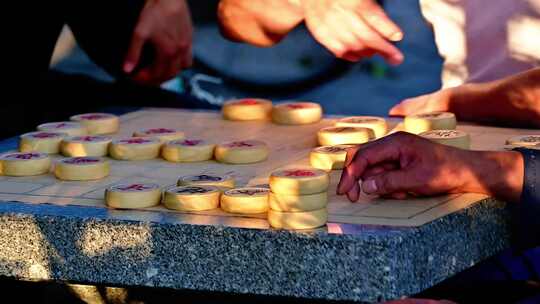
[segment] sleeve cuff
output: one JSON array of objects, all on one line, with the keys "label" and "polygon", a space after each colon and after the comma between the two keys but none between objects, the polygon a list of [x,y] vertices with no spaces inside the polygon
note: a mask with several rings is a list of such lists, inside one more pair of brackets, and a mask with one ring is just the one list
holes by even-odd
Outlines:
[{"label": "sleeve cuff", "polygon": [[516,238],[520,247],[528,248],[540,246],[540,150],[521,148],[513,149],[522,154],[524,162],[524,179],[521,200],[518,207],[516,223]]}]

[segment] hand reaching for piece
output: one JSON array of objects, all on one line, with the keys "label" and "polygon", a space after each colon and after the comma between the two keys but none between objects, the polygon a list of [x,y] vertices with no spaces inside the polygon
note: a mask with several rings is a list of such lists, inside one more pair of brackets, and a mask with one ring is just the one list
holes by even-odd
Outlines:
[{"label": "hand reaching for piece", "polygon": [[218,9],[218,18],[221,32],[224,37],[237,42],[243,42],[262,47],[272,46],[281,40],[303,20],[303,13],[299,0],[221,0]]},{"label": "hand reaching for piece", "polygon": [[449,111],[449,101],[451,97],[451,90],[445,89],[432,93],[423,95],[416,97],[406,99],[401,102],[390,109],[389,115],[394,116],[403,116],[434,112],[442,112]]},{"label": "hand reaching for piece", "polygon": [[343,171],[337,191],[341,195],[346,194],[351,201],[357,201],[362,189],[365,193],[401,199],[405,199],[409,194],[417,196],[428,196],[447,193],[461,193],[468,192],[483,193],[494,196],[507,201],[518,202],[521,194],[523,182],[524,167],[521,154],[517,152],[488,152],[463,150],[435,143],[415,135],[402,132],[398,132],[375,141],[352,149],[347,153],[346,167]]},{"label": "hand reaching for piece", "polygon": [[[157,85],[175,76],[180,71],[192,65],[192,27],[189,9],[185,0],[147,0],[146,4],[141,13],[132,38],[124,64],[124,71],[128,74],[136,72],[130,76],[137,82],[145,84]],[[151,45],[154,51],[152,61],[149,66],[140,66],[144,48],[147,44]]]},{"label": "hand reaching for piece", "polygon": [[404,37],[401,29],[393,22],[389,18],[381,7],[373,0],[301,0],[303,8],[305,23],[316,40],[338,57],[351,61],[357,61],[363,58],[378,54],[385,58],[389,63],[397,65],[403,61],[403,54],[389,41],[399,41]]},{"label": "hand reaching for piece", "polygon": [[218,14],[221,28],[223,35],[231,40],[248,43],[259,46],[271,46],[277,43],[303,20],[316,40],[338,57],[351,61],[357,61],[363,58],[379,54],[392,64],[400,64],[403,60],[403,55],[391,42],[399,41],[404,37],[400,28],[392,22],[381,7],[373,0],[275,0],[271,1],[263,0],[220,0]]}]

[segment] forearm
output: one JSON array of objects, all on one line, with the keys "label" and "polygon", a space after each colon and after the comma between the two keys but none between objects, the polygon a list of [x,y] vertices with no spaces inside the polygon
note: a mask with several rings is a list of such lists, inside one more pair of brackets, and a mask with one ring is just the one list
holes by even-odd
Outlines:
[{"label": "forearm", "polygon": [[463,151],[464,155],[462,157],[467,165],[464,169],[463,184],[459,192],[465,192],[484,193],[501,200],[516,203],[520,201],[524,180],[524,163],[522,155],[517,152],[467,151]]},{"label": "forearm", "polygon": [[468,84],[458,87],[449,90],[450,94],[448,109],[456,114],[462,120],[489,122],[537,127],[540,127],[540,67],[529,71],[489,83],[475,84]]},{"label": "forearm", "polygon": [[259,46],[270,46],[276,44],[303,20],[303,15],[300,0],[277,0],[273,1],[261,0],[221,0],[219,4],[218,13],[222,34],[229,39],[240,42],[244,42]]}]

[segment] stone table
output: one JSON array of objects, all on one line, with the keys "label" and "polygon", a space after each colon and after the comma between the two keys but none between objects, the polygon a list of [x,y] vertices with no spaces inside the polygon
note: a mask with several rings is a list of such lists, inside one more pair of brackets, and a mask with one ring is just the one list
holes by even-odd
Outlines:
[{"label": "stone table", "polygon": [[[93,207],[5,202],[0,203],[0,275],[23,280],[49,280],[123,286],[144,286],[263,295],[273,295],[316,299],[349,300],[371,302],[415,294],[509,247],[509,213],[504,203],[489,199],[485,199],[467,208],[418,227],[393,227],[329,223],[326,227],[312,231],[286,231],[269,229],[266,220],[144,211],[124,211]],[[0,150],[14,148],[15,140],[0,142]]]},{"label": "stone table", "polygon": [[228,218],[221,222],[206,222],[204,216],[197,216],[139,211],[113,211],[101,208],[72,206],[36,205],[14,202],[3,202],[0,206],[0,275],[27,280],[57,280],[110,285],[145,286],[324,299],[347,300],[370,302],[394,298],[419,292],[497,253],[509,245],[508,213],[503,204],[489,199],[418,228],[403,228],[337,224],[329,223],[326,228],[308,232],[298,232],[267,229],[265,220]]}]

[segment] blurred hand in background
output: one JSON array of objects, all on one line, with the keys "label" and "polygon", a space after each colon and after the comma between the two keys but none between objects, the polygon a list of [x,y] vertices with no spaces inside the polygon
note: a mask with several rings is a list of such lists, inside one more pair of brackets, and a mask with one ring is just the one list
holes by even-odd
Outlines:
[{"label": "blurred hand in background", "polygon": [[303,20],[303,13],[300,1],[290,0],[275,0],[271,1],[263,0],[221,0],[218,9],[218,16],[221,32],[223,36],[233,41],[247,43],[257,46],[268,47],[277,43],[282,39]]},{"label": "blurred hand in background", "polygon": [[[133,80],[142,84],[157,85],[176,76],[181,70],[190,67],[192,63],[192,39],[193,31],[189,8],[185,0],[148,0],[140,14],[138,22],[134,30],[123,68],[124,72],[130,75]],[[149,64],[144,64],[143,59],[147,55],[151,55]],[[147,49],[152,50],[149,54],[142,51]]]},{"label": "blurred hand in background", "polygon": [[340,58],[351,61],[357,61],[375,54],[379,54],[391,64],[400,64],[403,60],[403,54],[390,42],[399,41],[404,37],[402,31],[386,14],[376,1],[372,0],[302,0],[305,23],[315,39],[335,55]]},{"label": "blurred hand in background", "polygon": [[380,5],[375,0],[278,0],[274,1],[256,0],[221,0],[218,13],[223,35],[231,40],[248,43],[259,46],[271,46],[277,43],[300,23],[304,21],[310,32],[316,40],[336,56],[349,61],[355,61],[378,54],[392,64],[400,64],[404,58],[403,54],[391,43],[403,39],[403,32],[386,14]]}]

